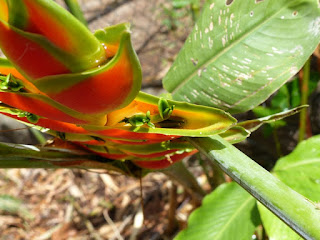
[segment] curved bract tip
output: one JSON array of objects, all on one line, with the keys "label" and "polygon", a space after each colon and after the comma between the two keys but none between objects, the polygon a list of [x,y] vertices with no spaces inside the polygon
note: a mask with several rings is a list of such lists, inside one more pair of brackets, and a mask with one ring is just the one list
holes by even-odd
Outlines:
[{"label": "curved bract tip", "polygon": [[19,70],[25,74],[28,79],[34,81],[41,77],[72,72],[79,72],[93,68],[106,61],[106,56],[104,48],[96,37],[84,26],[67,11],[53,1],[37,0],[8,0],[6,1],[0,0],[0,13],[3,13],[4,17],[0,17],[1,22],[0,27],[0,46],[4,53],[8,58]]}]

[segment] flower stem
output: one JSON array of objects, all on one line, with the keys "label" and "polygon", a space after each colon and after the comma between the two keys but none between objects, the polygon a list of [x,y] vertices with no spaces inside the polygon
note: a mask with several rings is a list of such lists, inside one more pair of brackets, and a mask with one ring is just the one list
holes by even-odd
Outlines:
[{"label": "flower stem", "polygon": [[5,143],[0,143],[0,168],[68,168],[91,169],[104,169],[108,171],[114,171],[131,176],[135,177],[139,176],[141,169],[137,167],[132,163],[128,161],[123,162],[111,160],[97,156],[99,155],[89,153],[85,151],[79,150],[68,149],[48,147],[40,147],[28,145]]},{"label": "flower stem", "polygon": [[81,22],[86,26],[88,26],[88,24],[84,16],[80,6],[77,0],[64,0],[70,12]]},{"label": "flower stem", "polygon": [[194,196],[196,200],[200,203],[202,199],[205,195],[205,191],[201,188],[194,176],[186,167],[183,163],[183,162],[180,161],[167,168],[161,171],[173,180],[177,182],[183,186],[190,194]]},{"label": "flower stem", "polygon": [[[308,88],[310,76],[310,71],[311,57],[310,57],[305,64],[303,68],[303,76],[301,86],[301,105],[309,104],[308,103]],[[305,138],[306,133],[307,115],[307,109],[302,109],[300,113],[299,135],[299,142],[303,141]]]}]

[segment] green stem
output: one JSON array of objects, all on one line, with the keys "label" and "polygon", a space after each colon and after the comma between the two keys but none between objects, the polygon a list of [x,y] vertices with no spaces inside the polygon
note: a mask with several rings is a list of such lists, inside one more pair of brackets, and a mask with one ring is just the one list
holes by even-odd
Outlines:
[{"label": "green stem", "polygon": [[[303,70],[303,76],[301,86],[301,105],[303,105],[308,104],[308,88],[310,76],[310,71],[311,57],[310,57],[305,64]],[[299,142],[303,141],[305,138],[306,131],[307,115],[307,109],[302,109],[300,113],[300,117],[299,136]]]},{"label": "green stem", "polygon": [[137,177],[140,169],[136,167],[130,162],[115,161],[100,157],[95,154],[91,154],[85,151],[79,150],[73,150],[60,148],[44,147],[38,147],[30,145],[26,145],[6,143],[0,143],[0,168],[68,168],[91,169],[102,169],[119,172],[131,176]]},{"label": "green stem", "polygon": [[[211,191],[215,190],[217,187],[223,183],[227,182],[226,181],[224,177],[223,172],[220,168],[207,159],[203,160],[200,153],[198,153],[199,160],[205,174],[210,185],[211,189]],[[209,171],[207,167],[207,163],[211,169],[212,175],[213,176],[210,176]]]},{"label": "green stem", "polygon": [[190,194],[194,196],[197,201],[201,202],[202,198],[204,197],[206,193],[205,192],[199,185],[193,174],[190,173],[190,172],[181,161],[180,161],[167,168],[161,171],[173,180],[177,182],[183,186]]},{"label": "green stem", "polygon": [[188,140],[205,154],[225,172],[231,177],[254,197],[300,235],[306,239],[320,239],[320,226],[319,228],[320,216],[319,211],[316,210],[316,206],[301,195],[294,191],[240,151],[218,135],[215,135],[210,138],[193,138]]},{"label": "green stem", "polygon": [[213,190],[219,186],[220,185],[226,182],[226,177],[225,179],[224,173],[216,164],[212,163],[212,160],[211,162],[209,158],[208,161],[208,162],[213,172],[213,178],[214,186]]},{"label": "green stem", "polygon": [[178,222],[176,218],[176,210],[178,206],[177,195],[177,185],[175,184],[171,181],[171,183],[169,187],[169,201],[168,218],[168,222],[166,231],[166,235],[172,235],[177,228],[178,226]]},{"label": "green stem", "polygon": [[267,236],[265,228],[262,226],[262,240],[267,240],[268,239]]},{"label": "green stem", "polygon": [[282,154],[281,145],[279,140],[278,133],[276,128],[274,128],[272,132],[274,141],[276,146],[276,149],[278,157],[282,157],[283,156]]},{"label": "green stem", "polygon": [[193,22],[195,23],[199,17],[200,15],[200,1],[198,0],[194,0],[191,4],[191,9]]},{"label": "green stem", "polygon": [[81,22],[86,26],[88,26],[88,24],[84,16],[80,6],[77,0],[64,0],[70,12]]},{"label": "green stem", "polygon": [[38,130],[34,128],[30,128],[30,130],[36,139],[38,140],[39,144],[44,145],[45,145],[47,141],[43,134]]},{"label": "green stem", "polygon": [[201,154],[199,153],[197,153],[197,158],[199,159],[199,163],[202,168],[204,173],[205,173],[207,180],[211,188],[211,190],[212,192],[215,188],[215,184],[213,178],[211,177],[209,172],[208,169],[206,162],[201,158]]}]

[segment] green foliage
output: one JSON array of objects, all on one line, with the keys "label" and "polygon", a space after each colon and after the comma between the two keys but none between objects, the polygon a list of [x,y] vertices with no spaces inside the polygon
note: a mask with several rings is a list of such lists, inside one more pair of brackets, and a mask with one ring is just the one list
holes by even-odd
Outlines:
[{"label": "green foliage", "polygon": [[168,6],[164,5],[162,6],[164,15],[166,16],[162,23],[167,26],[170,30],[175,30],[180,27],[183,27],[183,24],[182,19],[190,15],[192,16],[193,21],[195,21],[198,17],[200,13],[200,9],[201,1],[199,0],[172,0],[174,1],[169,1]]},{"label": "green foliage", "polygon": [[260,222],[259,214],[256,206],[256,202],[252,196],[235,183],[228,183],[220,186],[214,191],[204,198],[202,206],[196,210],[191,214],[189,219],[188,228],[178,234],[175,240],[199,240],[197,239],[208,240],[214,239],[217,240],[240,240],[251,239],[255,229]]},{"label": "green foliage", "polygon": [[140,127],[146,124],[147,125],[152,128],[155,128],[155,126],[151,121],[150,116],[150,112],[149,110],[146,114],[140,113],[134,115],[129,118],[126,118],[120,122],[130,123],[133,127]]},{"label": "green foliage", "polygon": [[158,108],[161,119],[168,119],[171,115],[174,108],[174,105],[170,106],[167,100],[163,98],[160,98],[158,102]]},{"label": "green foliage", "polygon": [[182,8],[192,4],[196,4],[200,1],[198,0],[173,0],[172,2],[172,6],[175,8]]},{"label": "green foliage", "polygon": [[[316,203],[320,201],[320,186],[319,182],[320,176],[320,136],[318,135],[300,143],[292,153],[278,160],[278,161],[273,170],[274,175],[293,189],[307,198],[306,201],[312,201]],[[296,233],[283,223],[273,214],[261,205],[259,205],[259,209],[264,226],[268,234],[269,238],[276,240],[295,240],[302,239]],[[314,210],[319,212],[317,205],[314,203]],[[301,213],[301,217],[303,217],[303,213]]]},{"label": "green foliage", "polygon": [[21,90],[24,86],[22,82],[10,74],[6,75],[8,76],[4,76],[0,75],[0,89],[3,91],[12,91],[16,92]]},{"label": "green foliage", "polygon": [[[300,86],[298,77],[294,77],[293,80],[282,86],[271,99],[270,106],[258,106],[252,110],[258,118],[265,117],[280,112],[285,111],[291,108],[295,108],[301,104],[301,97]],[[270,123],[264,127],[264,132],[266,136],[271,135],[274,130],[278,128],[286,125],[286,120],[282,120],[272,123]],[[310,77],[310,81],[308,83],[309,87],[308,88],[308,96],[315,90],[320,78],[320,77],[318,72],[312,72]]]},{"label": "green foliage", "polygon": [[206,5],[200,18],[163,82],[165,89],[173,94],[174,99],[222,108],[232,113],[243,112],[255,107],[264,101],[290,78],[297,73],[314,50],[320,38],[320,32],[318,28],[320,19],[319,14],[318,2],[314,0],[301,1],[293,0],[289,1],[285,0],[244,1],[236,0],[229,5],[224,1],[216,1],[210,0]]},{"label": "green foliage", "polygon": [[[218,107],[233,113],[243,112],[252,109],[264,101],[297,73],[315,49],[320,39],[319,23],[320,19],[320,13],[317,0],[295,0],[287,1],[283,0],[245,1],[236,0],[232,1],[216,1],[212,0],[207,2],[202,15],[186,42],[173,65],[164,79],[164,87],[172,94],[174,99],[205,105]],[[297,231],[304,237],[315,238],[319,237],[318,228],[313,221],[318,221],[319,216],[310,203],[305,204],[305,200],[288,188],[248,159],[229,146],[217,136],[210,139],[203,139],[191,140],[198,148],[204,152],[235,180],[279,217]],[[291,87],[286,86],[280,89],[278,93],[271,102],[271,108],[259,108],[254,111],[262,117],[286,110],[300,103],[300,96],[298,80],[294,80]],[[299,215],[303,211],[308,211],[309,217]],[[252,123],[254,128],[262,125],[257,121]],[[201,223],[210,223],[210,218],[202,219]],[[198,237],[203,231],[199,223]],[[274,127],[282,126],[286,122],[279,122]],[[194,224],[198,221],[191,218],[189,222]],[[247,126],[251,127],[249,120]]]},{"label": "green foliage", "polygon": [[263,225],[269,237],[270,238],[274,240],[301,240],[303,239],[283,222],[261,204],[258,204],[258,207]]},{"label": "green foliage", "polygon": [[[223,184],[205,198],[202,206],[190,216],[188,228],[180,233],[175,239],[222,239],[235,240],[250,239],[260,220],[255,201],[252,195],[266,206],[302,236],[308,239],[319,239],[319,206],[313,202],[320,202],[320,136],[301,143],[293,153],[279,160],[273,171],[277,179],[226,141],[235,142],[248,136],[248,130],[254,130],[261,125],[289,115],[301,109],[287,110],[300,104],[301,100],[298,78],[280,88],[285,82],[296,74],[313,51],[320,40],[320,9],[316,0],[270,0],[230,1],[208,0],[204,9],[203,14],[164,80],[164,87],[173,94],[173,99],[217,107],[235,113],[252,109],[264,101],[272,94],[279,89],[278,93],[273,97],[269,108],[258,107],[253,110],[257,115],[263,118],[238,124],[222,134],[206,138],[192,138],[191,142],[217,164],[239,184],[233,183]],[[8,167],[14,167],[14,161],[20,163],[26,152],[34,158],[45,159],[43,166],[50,166],[50,160],[67,163],[66,152],[31,152],[25,148],[15,149],[8,145],[0,144],[8,155],[0,157],[12,160]],[[301,238],[264,207],[259,205],[261,218],[270,239],[286,239],[295,240]],[[186,11],[176,11],[190,7],[195,19],[199,11],[200,1],[194,0],[173,0],[171,8],[164,7],[164,11],[168,18],[167,24],[170,29],[176,28],[181,18],[185,16]],[[145,114],[137,114],[123,120],[135,127],[146,125],[154,128],[149,111]],[[158,103],[161,120],[169,118],[176,103],[169,100],[160,99]],[[0,197],[0,209],[5,207],[6,211],[17,212],[22,202],[6,197]],[[104,161],[95,161],[95,167],[108,169],[125,168],[117,165],[106,166]],[[315,73],[315,81],[310,81],[309,89],[314,89],[319,78]],[[82,167],[92,167],[92,161],[86,161]],[[276,128],[286,123],[279,121],[271,127]],[[105,36],[104,32],[97,32],[96,37]],[[200,136],[197,129],[192,136]],[[80,167],[77,162],[69,167]],[[169,129],[165,134],[176,133]],[[175,171],[178,179],[181,172]],[[72,160],[77,159],[70,152]],[[36,166],[30,161],[30,167]],[[275,114],[281,110],[285,113]],[[246,189],[251,195],[238,186]],[[294,191],[304,194],[303,197]],[[186,109],[191,107],[185,104]]]},{"label": "green foliage", "polygon": [[316,208],[315,204],[300,195],[260,166],[236,148],[231,145],[220,137],[216,135],[209,138],[200,138],[190,139],[191,142],[201,151],[208,156],[211,161],[219,165],[221,169],[234,179],[238,183],[265,206],[279,217],[302,236],[307,239],[320,239],[319,223],[320,219],[320,213]]},{"label": "green foliage", "polygon": [[296,191],[300,193],[309,199],[316,202],[320,202],[320,139],[320,135],[318,135],[300,143],[291,154],[279,159],[273,170],[274,174],[282,181]]},{"label": "green foliage", "polygon": [[8,212],[12,214],[16,214],[26,219],[29,219],[34,218],[23,204],[22,201],[9,195],[0,195],[0,211]]}]

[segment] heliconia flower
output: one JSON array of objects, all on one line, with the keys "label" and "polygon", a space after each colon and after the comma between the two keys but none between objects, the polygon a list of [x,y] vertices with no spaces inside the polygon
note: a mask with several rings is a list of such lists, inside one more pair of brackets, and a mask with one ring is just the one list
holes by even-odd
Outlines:
[{"label": "heliconia flower", "polygon": [[104,63],[107,57],[103,47],[100,43],[90,32],[85,26],[79,22],[70,14],[52,1],[38,0],[1,0],[1,10],[2,14],[0,28],[0,40],[2,50],[14,65],[30,80],[34,81],[41,77],[72,72],[81,72],[98,66]]},{"label": "heliconia flower", "polygon": [[96,154],[112,160],[131,161],[141,167],[153,169],[165,168],[177,161],[198,151],[181,137],[203,137],[218,134],[234,144],[246,138],[249,133],[244,127],[236,126],[236,120],[230,114],[218,109],[179,102],[168,99],[156,97],[140,92],[142,75],[139,61],[131,44],[129,24],[121,24],[109,27],[92,34],[70,14],[51,0],[0,0],[0,47],[8,59],[0,59],[0,113],[18,120],[63,140],[72,142]]},{"label": "heliconia flower", "polygon": [[[52,1],[42,0],[0,0],[0,47],[14,68],[23,76],[23,82],[28,96],[17,96],[14,102],[24,102],[26,98],[31,99],[35,102],[42,101],[38,105],[50,105],[55,108],[61,108],[60,104],[65,107],[64,112],[72,117],[66,121],[73,122],[71,118],[86,119],[86,115],[92,115],[87,122],[101,123],[106,120],[102,117],[107,113],[126,106],[135,98],[141,88],[141,70],[139,62],[131,44],[129,25],[125,24],[118,25],[98,31],[94,36],[89,30],[69,13],[61,7]],[[40,101],[32,94],[43,95]],[[52,99],[56,102],[56,106],[52,106]],[[0,101],[5,101],[2,96]],[[62,117],[56,120],[63,120]]]}]

